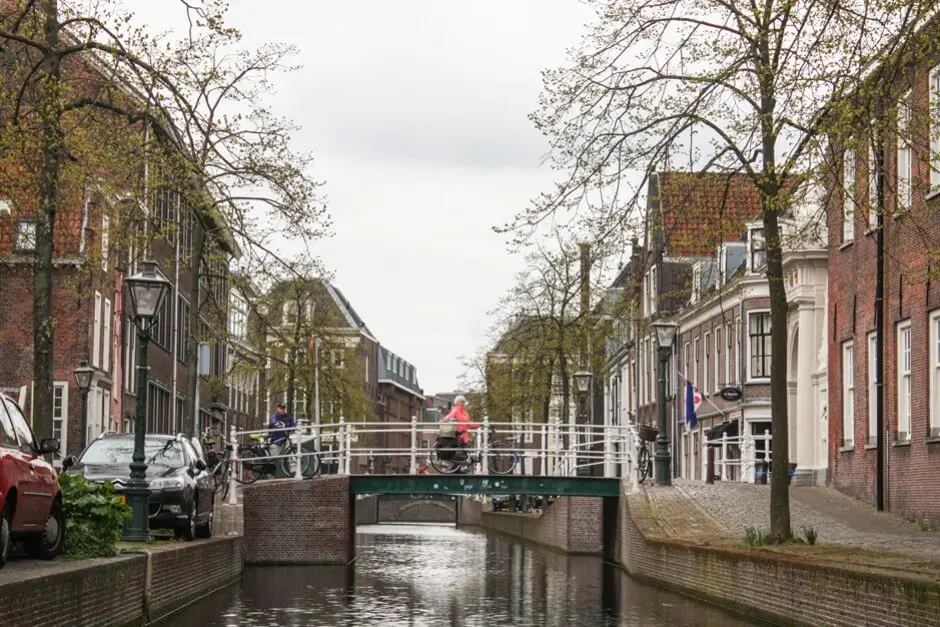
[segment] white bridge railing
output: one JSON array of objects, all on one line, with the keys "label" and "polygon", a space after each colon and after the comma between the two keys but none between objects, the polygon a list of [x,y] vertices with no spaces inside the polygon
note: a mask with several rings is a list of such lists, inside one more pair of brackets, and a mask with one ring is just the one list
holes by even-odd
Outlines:
[{"label": "white bridge railing", "polygon": [[[246,462],[283,460],[280,468],[295,479],[303,479],[306,459],[317,455],[317,468],[340,474],[372,474],[378,461],[386,469],[398,469],[403,475],[429,471],[440,427],[439,423],[423,423],[413,417],[410,422],[347,422],[341,417],[338,422],[319,425],[303,424],[297,427],[239,431],[233,427],[229,435],[230,488],[227,496],[235,503],[235,483]],[[513,474],[544,476],[574,476],[582,474],[612,478],[627,477],[633,490],[638,486],[636,467],[640,441],[635,425],[610,425],[510,422],[492,422],[484,418],[471,433],[470,454],[475,461],[472,468],[474,473],[487,474],[490,456],[498,445],[500,455],[512,454]],[[288,438],[280,445],[271,445],[270,439],[273,432],[283,432]]]}]

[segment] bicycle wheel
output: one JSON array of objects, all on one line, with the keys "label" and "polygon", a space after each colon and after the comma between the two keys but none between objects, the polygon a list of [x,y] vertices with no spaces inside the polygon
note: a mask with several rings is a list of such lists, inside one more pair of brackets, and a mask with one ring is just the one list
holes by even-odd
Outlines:
[{"label": "bicycle wheel", "polygon": [[652,464],[648,448],[643,444],[640,449],[637,462],[637,468],[639,483],[643,483],[648,475],[652,474]]},{"label": "bicycle wheel", "polygon": [[[301,477],[308,478],[315,476],[319,470],[319,456],[311,450],[302,449],[301,462]],[[281,472],[289,478],[294,477],[297,460],[296,459],[296,449],[292,445],[280,454],[287,455],[291,457],[283,457],[278,460]]]},{"label": "bicycle wheel", "polygon": [[[441,458],[439,451],[436,451],[429,456],[431,465],[439,474],[453,474],[459,471],[463,464],[452,459],[449,460]],[[456,451],[452,451],[452,453],[459,453]]]},{"label": "bicycle wheel", "polygon": [[505,443],[501,442],[495,442],[490,445],[488,452],[488,469],[492,474],[501,475],[507,475],[513,472],[518,462],[518,456],[515,451],[507,447]]},{"label": "bicycle wheel", "polygon": [[265,452],[258,448],[252,447],[240,450],[248,460],[240,462],[241,466],[240,472],[236,473],[236,481],[243,484],[250,484],[255,482],[265,476],[265,468],[266,462],[259,458],[265,457]]}]

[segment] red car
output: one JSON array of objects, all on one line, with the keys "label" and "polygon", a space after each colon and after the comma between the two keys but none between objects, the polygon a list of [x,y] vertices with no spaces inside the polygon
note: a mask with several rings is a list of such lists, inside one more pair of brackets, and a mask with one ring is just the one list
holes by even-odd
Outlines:
[{"label": "red car", "polygon": [[44,559],[52,559],[59,555],[64,545],[65,535],[65,518],[56,470],[41,456],[56,453],[60,446],[56,439],[45,439],[38,447],[33,433],[19,406],[11,399],[0,392],[0,568],[7,562],[13,540],[23,540],[29,557]]}]

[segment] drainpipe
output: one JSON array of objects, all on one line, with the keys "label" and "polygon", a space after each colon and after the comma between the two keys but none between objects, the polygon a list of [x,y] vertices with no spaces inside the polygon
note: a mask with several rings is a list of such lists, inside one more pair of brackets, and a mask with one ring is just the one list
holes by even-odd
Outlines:
[{"label": "drainpipe", "polygon": [[[181,204],[181,198],[177,196],[177,216],[180,224],[178,228],[175,240],[175,271],[174,284],[173,323],[172,372],[172,398],[171,413],[174,432],[181,432],[177,410],[178,363],[179,329],[179,283],[180,259],[180,243],[182,227]],[[194,435],[199,435],[197,431]]]},{"label": "drainpipe", "polygon": [[884,256],[885,184],[883,154],[879,145],[874,151],[878,162],[877,185],[879,216],[878,227],[876,231],[876,247],[877,253],[875,295],[876,359],[876,452],[876,505],[878,511],[883,511],[885,507],[885,435],[884,412],[884,284]]}]

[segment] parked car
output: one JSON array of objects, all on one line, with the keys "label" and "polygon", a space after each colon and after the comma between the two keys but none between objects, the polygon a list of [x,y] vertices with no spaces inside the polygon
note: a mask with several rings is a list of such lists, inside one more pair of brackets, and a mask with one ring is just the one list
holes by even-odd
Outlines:
[{"label": "parked car", "polygon": [[65,539],[65,518],[58,478],[54,468],[41,457],[59,451],[59,442],[54,439],[45,439],[37,446],[34,435],[23,413],[15,401],[0,392],[0,568],[7,562],[13,540],[23,540],[28,556],[41,559],[53,559],[61,553]]},{"label": "parked car", "polygon": [[[204,461],[196,451],[188,438],[182,435],[146,435],[145,440],[145,460],[151,493],[149,499],[149,520],[151,529],[173,529],[177,535],[189,540],[199,537],[210,538],[213,530],[213,482]],[[63,469],[70,474],[81,474],[88,480],[100,482],[111,481],[114,485],[117,493],[122,499],[130,478],[130,467],[134,446],[134,435],[107,433],[100,436],[85,449],[78,458],[70,457],[63,461]]]}]

